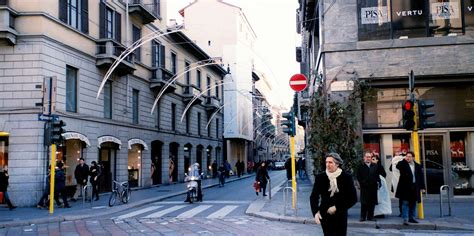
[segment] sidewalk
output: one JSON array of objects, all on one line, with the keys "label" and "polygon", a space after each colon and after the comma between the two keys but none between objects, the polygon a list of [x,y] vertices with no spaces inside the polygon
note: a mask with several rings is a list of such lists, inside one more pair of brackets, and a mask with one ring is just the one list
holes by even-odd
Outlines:
[{"label": "sidewalk", "polygon": [[[471,213],[474,212],[474,196],[457,196],[451,201],[452,216],[440,217],[439,195],[432,195],[424,199],[424,220],[419,220],[420,224],[411,224],[408,226],[402,226],[402,219],[398,216],[399,212],[398,207],[398,199],[392,199],[392,215],[377,219],[372,222],[359,222],[360,210],[360,204],[359,202],[349,210],[348,227],[378,228],[432,230],[463,230],[474,231],[474,218]],[[248,215],[265,218],[270,220],[292,222],[294,223],[315,224],[312,215],[309,199],[312,189],[312,185],[307,178],[303,180],[298,180],[297,205],[297,215],[291,207],[291,192],[290,192],[286,211],[286,215],[284,215],[283,187],[287,187],[285,183],[280,183],[278,188],[272,189],[272,199],[260,199],[253,202],[246,211]],[[446,216],[448,213],[448,207],[445,199],[445,206],[442,211]]]},{"label": "sidewalk", "polygon": [[[69,201],[71,208],[55,208],[53,214],[49,214],[49,210],[41,209],[35,207],[19,208],[9,212],[8,208],[0,208],[0,228],[7,227],[63,221],[75,220],[93,217],[98,217],[116,213],[130,208],[139,207],[154,202],[177,196],[186,193],[185,183],[175,183],[177,184],[163,185],[132,191],[129,203],[127,204],[118,203],[113,207],[108,207],[109,193],[100,194],[100,201],[92,201],[92,209],[90,202],[86,202],[84,206],[81,198],[76,202]],[[218,186],[218,178],[214,179],[204,179],[202,183],[202,189]],[[226,183],[255,176],[247,174],[239,178],[232,176],[226,180]],[[183,202],[185,197],[183,195]]]}]

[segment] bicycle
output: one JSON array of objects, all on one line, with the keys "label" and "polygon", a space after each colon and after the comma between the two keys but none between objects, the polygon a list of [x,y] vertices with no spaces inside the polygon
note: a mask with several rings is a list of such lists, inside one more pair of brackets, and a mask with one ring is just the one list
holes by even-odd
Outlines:
[{"label": "bicycle", "polygon": [[113,189],[109,199],[109,207],[111,207],[115,205],[117,198],[118,197],[122,203],[123,202],[125,205],[129,201],[131,193],[128,181],[123,182],[119,182],[114,180],[113,182],[114,186],[114,189]]}]

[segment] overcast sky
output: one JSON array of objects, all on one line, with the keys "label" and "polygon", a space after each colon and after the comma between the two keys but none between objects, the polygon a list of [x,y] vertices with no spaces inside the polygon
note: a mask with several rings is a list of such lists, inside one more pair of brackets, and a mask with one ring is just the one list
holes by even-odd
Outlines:
[{"label": "overcast sky", "polygon": [[[256,61],[258,68],[270,77],[270,81],[273,87],[273,91],[276,95],[275,97],[281,101],[272,101],[272,105],[283,104],[287,109],[293,104],[293,92],[289,86],[289,79],[294,74],[299,73],[299,67],[295,57],[295,47],[300,45],[300,37],[296,32],[296,11],[298,4],[298,0],[223,0],[227,2],[242,8],[257,36],[256,53],[257,56]],[[178,23],[182,23],[182,18],[177,12],[195,0],[167,0],[168,19],[176,19]],[[209,0],[200,0],[204,2]]]}]

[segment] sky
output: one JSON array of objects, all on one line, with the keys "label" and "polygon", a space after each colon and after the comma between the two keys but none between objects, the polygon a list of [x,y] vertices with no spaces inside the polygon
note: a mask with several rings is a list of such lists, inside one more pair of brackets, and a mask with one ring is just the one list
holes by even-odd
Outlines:
[{"label": "sky", "polygon": [[[264,72],[269,78],[274,96],[269,97],[270,104],[275,105],[282,105],[288,109],[292,106],[294,93],[289,86],[289,80],[292,75],[299,73],[299,65],[296,61],[295,47],[300,46],[300,37],[296,32],[296,10],[298,7],[298,0],[223,0],[226,2],[242,8],[243,11],[250,23],[257,36],[257,41],[255,48],[257,57],[256,62],[259,71]],[[176,19],[180,25],[182,22],[182,17],[177,12],[195,0],[167,0],[167,11],[168,19]],[[199,0],[203,2],[209,0]]]}]

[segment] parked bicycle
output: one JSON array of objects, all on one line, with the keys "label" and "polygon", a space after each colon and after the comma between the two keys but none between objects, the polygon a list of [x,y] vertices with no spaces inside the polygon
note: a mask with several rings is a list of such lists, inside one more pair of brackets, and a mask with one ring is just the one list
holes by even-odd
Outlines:
[{"label": "parked bicycle", "polygon": [[128,181],[123,182],[119,182],[114,180],[113,182],[114,186],[114,189],[113,189],[109,199],[109,207],[111,207],[115,205],[118,196],[119,200],[125,204],[129,201],[131,193]]}]

